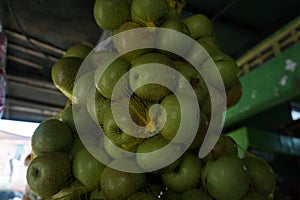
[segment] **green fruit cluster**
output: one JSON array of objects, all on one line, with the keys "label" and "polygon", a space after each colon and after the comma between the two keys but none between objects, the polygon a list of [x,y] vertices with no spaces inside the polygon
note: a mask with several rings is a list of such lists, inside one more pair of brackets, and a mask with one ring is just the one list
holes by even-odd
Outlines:
[{"label": "green fruit cluster", "polygon": [[[106,166],[100,162],[88,151],[79,137],[73,116],[72,104],[86,94],[84,89],[76,93],[80,96],[73,97],[72,93],[77,72],[82,62],[92,49],[86,45],[79,44],[69,48],[64,55],[52,68],[52,76],[54,84],[70,99],[59,113],[51,118],[42,121],[34,132],[31,141],[33,156],[27,170],[27,181],[33,193],[45,199],[84,199],[90,195],[92,189],[96,187],[100,184],[100,175]],[[94,148],[109,159],[109,156],[102,151],[98,149],[100,141],[95,141],[93,137],[87,138],[86,144],[88,144],[90,149]],[[92,121],[87,111],[83,109],[79,111],[82,116],[85,116],[86,121]]]},{"label": "green fruit cluster", "polygon": [[[221,93],[214,85],[217,79],[214,71],[209,68],[203,69],[207,77],[202,77],[194,67],[182,57],[165,50],[165,48],[175,49],[180,47],[182,52],[196,63],[203,63],[206,58],[196,52],[190,43],[179,42],[177,34],[160,32],[154,41],[146,41],[157,47],[126,51],[156,33],[152,31],[142,30],[141,34],[115,37],[112,42],[117,52],[104,51],[96,52],[86,45],[76,45],[67,50],[65,54],[52,68],[52,80],[56,87],[70,99],[63,110],[55,116],[42,122],[32,137],[32,148],[35,156],[28,168],[27,178],[31,191],[42,197],[52,199],[65,199],[94,200],[99,199],[118,200],[127,199],[131,200],[146,199],[211,199],[224,200],[253,199],[257,198],[270,199],[274,191],[275,183],[275,175],[268,163],[256,157],[238,158],[236,142],[227,136],[221,136],[214,148],[205,158],[199,159],[197,153],[204,139],[211,118],[211,98],[218,98],[223,101]],[[179,32],[196,40],[213,60],[222,78],[226,92],[227,108],[234,106],[239,100],[242,94],[242,86],[238,78],[238,66],[232,58],[221,51],[214,33],[212,23],[208,17],[202,14],[198,14],[182,19],[180,13],[185,1],[167,0],[96,0],[93,11],[95,20],[99,27],[115,34],[143,27],[159,27]],[[185,153],[172,163],[161,169],[156,169],[166,157],[181,151],[185,136],[173,141],[182,121],[189,127],[198,124],[195,137]],[[120,171],[101,163],[94,155],[102,156],[112,166],[116,163],[129,166],[133,169],[143,169],[146,173],[132,173]],[[178,72],[181,76],[174,75],[152,66],[153,63],[165,65]],[[154,83],[142,84],[152,80],[154,74],[156,81],[164,79],[168,87]],[[126,153],[136,153],[136,166],[124,159],[131,155]],[[178,98],[173,91],[177,91],[180,97],[189,107],[182,111]],[[88,72],[80,72],[80,67],[88,55]],[[172,147],[162,155],[156,151],[168,145]],[[123,81],[118,95],[113,95],[121,78]],[[189,88],[193,89],[197,100],[195,104],[189,92]],[[105,136],[97,137],[96,128],[101,128]],[[198,106],[201,110],[199,116],[192,115]],[[207,84],[211,84],[214,89],[209,94]],[[129,133],[135,131],[142,137],[136,137]],[[133,121],[137,128],[127,127]],[[126,151],[116,151],[114,146],[116,146]],[[117,121],[114,114],[122,117]],[[182,114],[190,118],[181,119]],[[144,154],[152,152],[150,157]],[[140,70],[142,65],[148,67]],[[192,87],[187,87],[186,82]],[[80,137],[83,132],[85,137]],[[210,82],[205,82],[204,78]]]},{"label": "green fruit cluster", "polygon": [[[126,150],[137,152],[139,144],[144,143],[143,139],[136,139],[129,135],[130,130],[120,129],[114,119],[108,101],[128,101],[123,104],[129,104],[130,116],[137,125],[148,127],[147,131],[140,134],[148,135],[158,130],[163,137],[170,141],[176,134],[181,114],[180,105],[171,91],[178,91],[186,100],[190,94],[185,82],[188,82],[196,94],[201,113],[201,121],[195,122],[200,124],[196,139],[192,145],[192,149],[200,146],[205,135],[211,115],[211,97],[219,97],[221,102],[225,100],[214,84],[218,78],[210,67],[204,68],[205,78],[210,83],[206,83],[200,73],[185,59],[166,50],[179,48],[182,53],[197,63],[205,62],[207,57],[194,52],[195,47],[188,42],[181,41],[176,33],[181,33],[195,40],[207,53],[213,60],[224,83],[226,94],[227,109],[233,106],[239,101],[242,94],[242,86],[238,78],[238,67],[234,59],[220,50],[217,39],[214,33],[211,20],[203,14],[198,14],[182,19],[180,12],[186,1],[146,0],[132,0],[128,1],[116,0],[111,1],[103,0],[96,0],[94,6],[94,18],[101,29],[110,31],[119,37],[113,37],[113,45],[121,56],[116,59],[105,68],[115,53],[102,51],[98,53],[94,53],[94,57],[101,57],[101,61],[97,61],[97,67],[95,71],[94,82],[97,91],[95,96],[101,96],[88,110],[95,111],[96,115],[90,112],[94,119],[103,129],[106,136],[116,145]],[[156,116],[151,116],[149,109],[154,104],[163,105],[168,117],[164,123],[164,115],[158,110]],[[176,76],[160,69],[152,67],[151,63],[169,66],[178,72],[183,76]],[[122,86],[123,96],[112,97],[113,91],[121,77],[125,78]],[[145,43],[156,46],[157,48],[134,49],[135,45],[140,43]],[[171,32],[155,32],[155,29],[147,30],[142,27],[157,27],[171,30]],[[153,83],[147,84],[143,83],[153,80],[153,73],[156,81],[163,80],[169,87]],[[209,95],[207,84],[211,84],[214,89],[214,95]],[[128,30],[139,29],[138,35]],[[155,41],[147,39],[154,35]],[[126,35],[118,34],[128,31]],[[147,65],[148,69],[140,67]],[[133,90],[133,96],[130,95]],[[164,126],[161,130],[162,123]],[[127,121],[131,119],[123,119]]]},{"label": "green fruit cluster", "polygon": [[[190,120],[189,125],[199,124],[198,132],[190,148],[197,149],[202,144],[211,116],[211,98],[218,98],[222,101],[228,102],[227,108],[234,106],[239,100],[242,94],[242,86],[238,78],[239,70],[235,60],[221,50],[214,32],[211,20],[203,14],[197,14],[183,19],[180,12],[186,1],[146,0],[132,0],[128,1],[118,0],[109,1],[105,0],[96,0],[94,6],[94,18],[101,29],[111,31],[116,37],[112,37],[112,43],[118,53],[101,51],[92,53],[92,57],[98,57],[97,68],[95,69],[94,84],[96,88],[95,102],[87,105],[91,116],[103,129],[104,133],[109,139],[111,145],[115,145],[127,151],[140,153],[143,143],[147,143],[149,139],[136,138],[129,134],[133,130],[118,126],[113,114],[111,106],[119,105],[118,109],[124,123],[133,120],[137,125],[145,127],[139,134],[143,136],[147,136],[159,131],[159,136],[169,142],[176,136],[181,120],[181,106],[173,92],[177,91],[184,100],[190,104],[190,109],[182,112],[191,113],[199,106],[202,112],[196,121]],[[203,69],[204,77],[184,58],[166,50],[180,48],[181,53],[197,63],[203,63],[210,55],[222,79],[227,95],[223,97],[216,85],[217,77],[211,66]],[[193,50],[197,47],[188,42],[181,41],[176,33],[181,33],[192,39],[206,51],[206,57]],[[177,71],[181,76],[174,75],[154,66],[156,64],[167,66]],[[111,96],[121,77],[123,81],[121,87],[122,94],[115,96]],[[135,44],[144,43],[149,46],[153,45],[158,48],[149,48],[135,49]],[[197,98],[198,104],[193,103],[189,91],[191,86]],[[142,84],[153,80],[157,81],[164,80],[168,87],[156,83]],[[171,30],[171,32],[156,32],[155,27]],[[161,105],[165,110],[156,109],[150,109],[152,105]],[[106,149],[113,158],[120,156],[113,154],[108,146]],[[207,84],[211,85],[214,94],[209,94]],[[138,34],[129,31],[134,29],[141,30]],[[130,115],[124,115],[128,106]],[[154,29],[140,29],[144,27],[150,27]],[[144,158],[137,157],[138,162]],[[154,35],[155,40],[150,39]],[[110,59],[116,57],[115,61]],[[119,34],[125,32],[129,34]],[[151,169],[147,166],[146,170]],[[188,83],[190,87],[185,84]]]}]

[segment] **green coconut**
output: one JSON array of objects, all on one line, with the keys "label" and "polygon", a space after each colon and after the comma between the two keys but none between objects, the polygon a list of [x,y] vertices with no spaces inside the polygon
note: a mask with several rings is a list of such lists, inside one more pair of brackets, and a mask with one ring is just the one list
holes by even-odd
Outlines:
[{"label": "green coconut", "polygon": [[[125,32],[126,31],[143,27],[139,24],[135,22],[126,22],[118,29],[114,32],[114,37],[112,37],[114,45],[120,54],[125,54],[123,55],[127,60],[132,61],[137,58],[146,53],[150,53],[151,49],[141,49],[137,46],[150,46],[150,47],[154,45],[154,41],[149,41],[151,40],[146,38],[152,38],[150,35],[155,34],[147,29],[139,29],[135,31]],[[123,33],[121,34],[118,33]],[[136,50],[133,49],[138,49]]]},{"label": "green coconut", "polygon": [[267,197],[272,193],[274,192],[276,184],[276,179],[275,174],[271,166],[264,160],[260,158],[254,157],[250,157],[248,158],[244,158],[243,161],[250,175],[250,183],[254,190],[262,194]]},{"label": "green coconut", "polygon": [[130,21],[131,16],[130,13],[130,9],[132,0],[96,0],[94,6],[94,18],[99,27],[105,30],[111,30],[119,28],[121,25],[127,21]]},{"label": "green coconut", "polygon": [[204,36],[208,35],[212,35],[213,31],[212,23],[210,19],[206,16],[202,14],[197,14],[184,19],[184,23],[186,24],[190,31],[191,35],[192,38],[197,39]]},{"label": "green coconut", "polygon": [[[148,84],[143,83],[149,81],[153,82],[153,80],[157,82],[163,81],[169,84],[170,90],[175,89],[177,82],[178,77],[174,74],[167,74],[164,68],[160,67],[155,67],[161,64],[170,67],[174,67],[174,64],[172,60],[166,56],[162,54],[156,53],[150,53],[142,56],[135,60],[134,60],[133,64],[129,73],[129,79],[130,85],[136,95],[143,99],[148,101],[157,102],[162,99],[170,93],[169,89],[161,85],[152,83]],[[152,76],[148,75],[151,73],[155,75]],[[149,65],[144,66],[148,63]]]},{"label": "green coconut", "polygon": [[214,147],[213,150],[213,155],[215,159],[219,158],[221,156],[226,155],[237,156],[238,150],[236,142],[230,137],[226,135],[221,135]]},{"label": "green coconut", "polygon": [[144,1],[138,0],[133,0],[132,4],[131,11],[132,20],[144,26],[148,26],[153,27],[161,25],[166,19],[168,15],[169,8],[167,3],[166,0],[142,0]]},{"label": "green coconut", "polygon": [[204,186],[210,195],[216,199],[221,200],[239,200],[246,195],[249,187],[249,175],[242,160],[236,156],[221,156],[215,161],[208,161],[202,173],[202,181]]},{"label": "green coconut", "polygon": [[159,51],[164,53],[169,57],[173,58],[177,60],[181,57],[177,56],[174,56],[178,54],[177,52],[179,52],[183,55],[188,51],[191,45],[191,41],[187,40],[186,39],[185,37],[180,34],[183,34],[190,35],[190,33],[187,27],[179,18],[174,18],[176,19],[171,19],[166,21],[166,22],[161,25],[161,28],[169,29],[171,31],[162,30],[164,31],[159,31],[157,36],[156,43],[156,47],[159,49],[164,49],[164,51],[161,50]]}]

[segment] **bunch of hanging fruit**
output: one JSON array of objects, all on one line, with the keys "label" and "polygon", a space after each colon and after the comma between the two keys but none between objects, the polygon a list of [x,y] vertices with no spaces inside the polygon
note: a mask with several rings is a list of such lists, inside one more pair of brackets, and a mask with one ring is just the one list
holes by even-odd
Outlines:
[{"label": "bunch of hanging fruit", "polygon": [[[210,152],[203,158],[198,157],[199,150],[204,141],[209,125],[212,121],[212,98],[216,98],[220,102],[225,102],[227,109],[237,104],[242,94],[242,86],[238,76],[239,69],[234,59],[221,51],[210,19],[202,13],[184,17],[181,13],[186,1],[172,0],[95,0],[93,15],[99,27],[113,36],[109,48],[95,48],[82,44],[70,47],[61,59],[54,64],[52,70],[52,79],[55,86],[70,99],[64,109],[56,115],[40,123],[32,138],[33,157],[28,168],[27,175],[28,184],[33,193],[45,199],[134,200],[175,199],[257,200],[273,199],[276,181],[274,172],[268,163],[244,150],[246,156],[239,156],[240,149],[235,141],[229,136],[222,134]],[[189,128],[196,124],[196,133],[182,154],[169,164],[159,169],[160,164],[183,146],[184,137],[174,143],[180,124],[185,122]],[[206,70],[201,75],[193,64],[197,63],[200,69],[208,59],[213,63],[222,81],[226,95],[207,80],[216,80],[215,71]],[[136,163],[129,166],[143,173],[135,173],[131,171],[119,170],[109,163],[122,160],[119,164],[126,165],[126,152],[131,152]],[[120,124],[132,121],[143,129],[138,133],[144,137],[137,137],[129,133],[128,129],[121,128]],[[145,155],[150,152],[154,152],[170,144],[174,145],[173,151],[168,151],[166,155],[157,153],[150,157]],[[172,73],[156,68],[157,64],[167,66],[181,74]],[[204,56],[195,50],[195,44],[200,45],[205,51]],[[145,48],[131,49],[135,44],[147,43]],[[157,81],[164,80],[168,87],[151,82],[153,78]],[[122,95],[114,95],[117,84],[121,90]],[[187,106],[183,108],[178,98],[182,98]],[[167,49],[180,49],[181,55]],[[114,115],[116,111],[121,120],[117,121]],[[159,28],[170,31],[157,32]],[[140,30],[137,35],[131,30]],[[180,37],[190,39],[182,41]],[[120,87],[120,79],[124,80]],[[193,91],[190,97],[189,89]],[[113,106],[117,106],[114,113]],[[189,116],[184,119],[180,116]],[[199,113],[194,114],[198,108]]]}]

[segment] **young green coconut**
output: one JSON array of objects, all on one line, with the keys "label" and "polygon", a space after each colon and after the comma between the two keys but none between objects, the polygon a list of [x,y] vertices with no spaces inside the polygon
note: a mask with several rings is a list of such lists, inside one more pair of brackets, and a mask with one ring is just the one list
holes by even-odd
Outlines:
[{"label": "young green coconut", "polygon": [[84,44],[76,44],[78,45],[71,46],[65,53],[63,57],[77,57],[82,59],[86,59],[84,58],[92,51],[92,47],[89,46]]},{"label": "young green coconut", "polygon": [[110,200],[124,200],[128,198],[137,192],[145,186],[146,182],[146,178],[145,174],[139,173],[129,173],[121,171],[116,170],[108,167],[106,167],[102,173],[101,178],[101,189],[103,192],[105,197]]},{"label": "young green coconut", "polygon": [[[161,67],[157,68],[157,64],[161,64],[170,67],[174,67],[174,64],[172,60],[166,56],[162,54],[156,53],[150,53],[142,56],[135,60],[134,60],[133,64],[129,73],[129,82],[131,87],[136,95],[143,99],[147,101],[153,102],[157,102],[162,99],[169,94],[170,90],[164,86],[157,84],[142,84],[145,82],[154,80],[158,82],[162,80],[167,83],[169,83],[169,89],[175,89],[177,82],[178,77],[174,74],[170,74],[166,73],[164,68]],[[154,72],[155,76],[151,76],[148,74],[153,74]],[[138,88],[135,91],[134,88]],[[148,63],[149,65],[144,66]]]},{"label": "young green coconut", "polygon": [[[106,66],[104,66],[108,63],[100,63],[95,73],[94,80],[96,87],[100,94],[107,98],[111,99],[112,97],[112,93],[114,89],[116,84],[123,75],[129,70],[131,65],[130,62],[125,59],[120,57],[112,62],[106,69]],[[126,95],[127,89],[129,89],[129,84],[125,83],[123,94],[118,94],[121,95]],[[110,61],[109,59],[108,62]],[[127,81],[129,80],[124,80]]]},{"label": "young green coconut", "polygon": [[208,35],[212,35],[213,31],[212,23],[210,19],[206,16],[202,14],[197,14],[184,19],[184,22],[187,26],[188,27],[191,34],[191,37],[195,39],[199,39],[201,37]]},{"label": "young green coconut", "polygon": [[[161,25],[161,28],[169,29],[171,31],[161,30],[159,31],[157,35],[156,46],[159,50],[159,52],[163,53],[174,60],[179,60],[180,56],[176,55],[179,54],[176,52],[180,52],[182,54],[186,53],[189,49],[191,45],[191,41],[190,40],[186,40],[186,38],[182,35],[179,33],[185,34],[189,37],[190,33],[186,25],[178,18],[174,18],[176,19],[169,19]],[[168,51],[162,50],[163,49],[167,49]],[[169,51],[172,51],[172,53],[168,52]]]},{"label": "young green coconut", "polygon": [[95,91],[95,94],[91,93],[88,95],[87,102],[87,109],[89,114],[94,121],[101,127],[103,126],[103,121],[105,110],[109,108],[110,109],[111,100],[104,97],[97,91]]},{"label": "young green coconut", "polygon": [[[150,36],[155,33],[145,29],[141,29],[121,34],[122,32],[138,28],[142,28],[143,27],[139,24],[135,22],[125,22],[120,28],[115,31],[114,32],[113,43],[116,48],[120,54],[124,54],[123,56],[129,61],[131,62],[139,57],[144,54],[148,53],[152,50],[150,49],[137,49],[138,47],[137,46],[137,45],[142,44],[150,47],[154,45],[154,42],[147,38],[154,38]],[[138,50],[130,51],[129,50],[131,49],[136,49]],[[127,51],[130,52],[126,53]],[[117,34],[119,35],[114,35]]]},{"label": "young green coconut", "polygon": [[275,174],[271,166],[264,160],[260,158],[256,157],[251,157],[247,158],[244,158],[243,161],[250,175],[250,184],[254,189],[257,192],[265,196],[265,197],[269,197],[275,191],[276,183],[276,179]]},{"label": "young green coconut", "polygon": [[236,142],[230,137],[226,135],[221,135],[217,142],[212,150],[213,157],[216,159],[224,155],[233,156],[237,156],[238,154],[238,148]]},{"label": "young green coconut", "polygon": [[131,14],[132,20],[144,26],[150,27],[154,27],[159,26],[165,21],[168,15],[169,7],[166,1],[167,0],[133,0],[131,8]]},{"label": "young green coconut", "polygon": [[[111,142],[123,149],[128,151],[132,151],[134,152],[137,146],[137,145],[143,141],[143,139],[141,138],[134,137],[126,133],[120,128],[115,120],[111,109],[106,109],[103,120],[103,127],[104,133],[108,138]],[[131,118],[123,117],[122,118],[121,124],[122,123],[126,124],[126,122],[128,122],[132,120]]]},{"label": "young green coconut", "polygon": [[70,183],[71,175],[72,175],[71,170],[71,163],[69,154],[62,152],[51,152],[37,157],[31,161],[28,167],[27,172],[27,176],[26,176],[28,184],[33,193],[47,199],[53,195],[59,192],[59,191]]},{"label": "young green coconut", "polygon": [[198,100],[199,104],[203,102],[206,97],[208,93],[208,89],[204,80],[201,75],[190,63],[181,61],[176,61],[174,62],[175,66],[175,69],[184,77],[179,77],[177,86],[176,90],[181,93],[189,95],[188,94],[188,89],[186,85],[184,84],[185,80],[182,79],[186,79],[189,82],[191,87],[193,88]]},{"label": "young green coconut", "polygon": [[130,9],[132,0],[96,0],[94,6],[94,18],[99,27],[105,30],[111,30],[119,28],[121,25],[127,21],[130,21],[131,16],[130,15]]},{"label": "young green coconut", "polygon": [[58,120],[58,119],[51,118],[41,122],[34,132],[31,140],[32,146],[32,148],[35,154],[39,156],[40,155],[50,152],[63,151],[67,152],[69,151],[71,147],[73,142],[73,138],[72,131],[67,124],[63,122]]},{"label": "young green coconut", "polygon": [[208,161],[202,173],[202,181],[204,186],[210,195],[216,199],[221,200],[239,200],[246,195],[249,185],[249,175],[242,160],[236,156],[221,156],[215,161]]},{"label": "young green coconut", "polygon": [[52,80],[55,86],[65,95],[71,100],[72,100],[72,93],[77,73],[80,67],[83,60],[83,59],[75,57],[64,57],[60,59],[52,66],[51,73]]},{"label": "young green coconut", "polygon": [[232,107],[238,103],[242,96],[243,91],[243,87],[241,81],[239,80],[233,85],[235,86],[233,86],[226,91],[227,104],[227,108],[231,108]]}]

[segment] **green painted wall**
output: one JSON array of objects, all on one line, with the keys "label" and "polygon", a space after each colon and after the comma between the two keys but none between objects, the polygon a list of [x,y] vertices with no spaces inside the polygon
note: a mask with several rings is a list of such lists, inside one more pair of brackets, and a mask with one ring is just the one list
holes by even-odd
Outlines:
[{"label": "green painted wall", "polygon": [[284,51],[284,52],[268,61],[241,78],[241,80],[243,87],[243,94],[239,103],[235,106],[229,109],[226,116],[225,127],[229,127],[235,123],[242,121],[259,113],[287,102],[292,99],[298,97],[300,93],[300,43],[297,43]]}]

